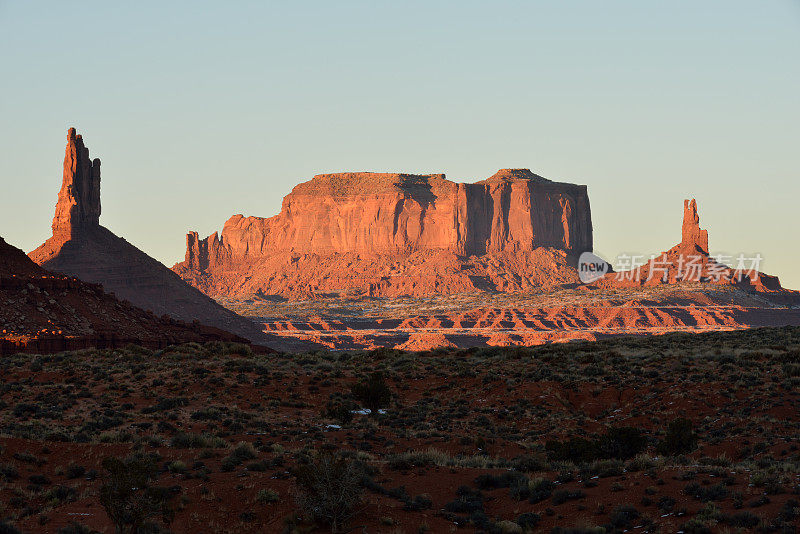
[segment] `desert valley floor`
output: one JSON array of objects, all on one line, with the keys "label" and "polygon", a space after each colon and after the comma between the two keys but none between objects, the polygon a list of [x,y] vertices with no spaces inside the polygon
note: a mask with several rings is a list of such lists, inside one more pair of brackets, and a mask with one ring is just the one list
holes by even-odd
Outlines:
[{"label": "desert valley floor", "polygon": [[369,349],[387,346],[407,350],[425,350],[440,347],[459,347],[532,345],[573,340],[592,340],[625,334],[654,335],[677,331],[688,332],[722,331],[780,324],[800,326],[800,308],[793,294],[788,304],[782,301],[783,293],[758,293],[740,290],[734,287],[699,283],[686,283],[628,288],[594,288],[582,286],[515,293],[496,293],[478,292],[426,297],[386,298],[376,297],[342,298],[335,296],[303,301],[287,301],[279,298],[219,299],[220,303],[262,325],[265,330],[285,342],[292,341],[335,350]]},{"label": "desert valley floor", "polygon": [[417,533],[474,530],[489,532],[797,532],[800,503],[800,328],[788,327],[696,334],[677,333],[519,347],[447,348],[418,352],[392,350],[253,354],[248,346],[222,342],[177,345],[155,351],[137,347],[0,358],[0,514],[4,532],[110,532],[113,527],[99,500],[108,475],[102,466],[104,458],[137,455],[154,461],[154,484],[164,488],[174,514],[166,527],[175,532],[307,532],[332,530],[304,519],[302,480],[335,456],[341,478],[332,487],[358,496],[351,515],[338,523],[341,532]]}]

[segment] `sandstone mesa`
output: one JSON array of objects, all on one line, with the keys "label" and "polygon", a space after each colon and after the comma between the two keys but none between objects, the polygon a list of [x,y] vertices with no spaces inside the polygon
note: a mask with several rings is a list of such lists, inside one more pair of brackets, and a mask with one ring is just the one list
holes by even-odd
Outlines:
[{"label": "sandstone mesa", "polygon": [[188,233],[185,261],[172,267],[183,279],[212,296],[274,295],[291,298],[330,294],[345,294],[394,297],[405,295],[419,296],[479,290],[513,291],[578,281],[577,274],[568,257],[592,248],[592,222],[586,186],[550,181],[525,169],[502,169],[488,179],[474,183],[454,183],[441,174],[352,173],[322,174],[296,186],[283,200],[281,213],[271,218],[232,216],[221,231],[201,240],[196,232]]}]

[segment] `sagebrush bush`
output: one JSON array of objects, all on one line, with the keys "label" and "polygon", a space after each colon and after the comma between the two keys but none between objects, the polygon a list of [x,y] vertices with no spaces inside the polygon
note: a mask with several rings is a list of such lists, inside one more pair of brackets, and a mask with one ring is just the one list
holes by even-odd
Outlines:
[{"label": "sagebrush bush", "polygon": [[369,377],[358,382],[351,387],[351,392],[354,398],[360,402],[364,408],[369,409],[372,415],[377,416],[379,410],[385,408],[390,402],[392,395],[391,391],[385,381],[383,373],[377,371],[372,373]]},{"label": "sagebrush bush", "polygon": [[663,440],[658,444],[657,449],[659,453],[670,456],[689,453],[696,448],[698,439],[696,434],[694,433],[692,423],[688,419],[680,418],[671,422],[668,426],[666,434]]},{"label": "sagebrush bush", "polygon": [[353,516],[362,500],[362,479],[365,474],[363,468],[355,461],[333,453],[326,453],[309,463],[295,469],[296,487],[296,501],[302,512],[314,520],[329,526],[333,534],[342,531],[347,521]]},{"label": "sagebrush bush", "polygon": [[142,455],[136,455],[123,459],[112,457],[103,460],[103,467],[108,473],[99,491],[100,503],[115,526],[118,533],[125,534],[129,533],[134,534],[140,532],[151,518],[159,516],[165,524],[169,524],[174,516],[174,512],[170,505],[172,495],[168,489],[150,485],[157,478],[158,468],[153,457]]}]

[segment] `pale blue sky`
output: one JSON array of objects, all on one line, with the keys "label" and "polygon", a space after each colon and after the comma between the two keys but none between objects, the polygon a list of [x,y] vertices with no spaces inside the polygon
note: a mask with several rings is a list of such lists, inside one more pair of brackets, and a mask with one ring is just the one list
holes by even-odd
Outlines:
[{"label": "pale blue sky", "polygon": [[68,126],[77,126],[94,156],[102,159],[102,224],[170,266],[184,256],[184,233],[192,228],[207,236],[233,214],[272,216],[291,187],[317,173],[350,170],[443,172],[456,181],[476,181],[503,167],[527,167],[551,179],[587,184],[592,205],[596,251],[610,259],[622,252],[652,253],[679,242],[683,198],[696,196],[712,251],[762,253],[764,271],[780,276],[785,286],[800,288],[797,218],[800,193],[800,4],[797,0],[715,1],[379,2],[0,2],[0,146],[0,236],[29,252],[49,236]]}]

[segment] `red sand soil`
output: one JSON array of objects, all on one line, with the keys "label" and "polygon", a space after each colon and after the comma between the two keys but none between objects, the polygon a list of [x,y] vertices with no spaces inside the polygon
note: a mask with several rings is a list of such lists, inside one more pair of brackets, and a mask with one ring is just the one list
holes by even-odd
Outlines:
[{"label": "red sand soil", "polygon": [[[646,532],[674,532],[691,519],[701,520],[716,532],[727,528],[745,511],[767,525],[786,520],[792,527],[800,516],[781,515],[800,490],[798,354],[800,329],[786,328],[692,335],[682,334],[525,348],[448,349],[417,353],[381,350],[354,354],[242,355],[194,345],[159,351],[90,351],[51,357],[16,356],[0,359],[4,387],[0,388],[0,473],[14,473],[0,484],[4,515],[25,532],[52,532],[74,520],[107,533],[112,528],[97,498],[103,480],[102,459],[138,450],[160,454],[158,484],[176,487],[174,532],[281,532],[298,510],[292,469],[325,449],[351,451],[370,467],[372,481],[347,529],[386,533],[430,531],[476,530],[475,516],[449,512],[461,485],[477,492],[479,475],[501,476],[517,465],[527,477],[556,481],[553,492],[536,502],[514,498],[508,488],[481,489],[482,510],[490,522],[516,521],[522,513],[538,514],[536,531],[549,532],[554,526],[607,525],[618,506],[634,507],[639,517],[627,527]],[[602,435],[609,427],[637,427],[646,438],[643,468],[628,460],[594,465],[551,460],[547,441]],[[351,400],[350,385],[373,369],[382,369],[393,397],[382,416],[355,415],[350,423],[328,417],[325,406],[333,398]],[[657,451],[670,420],[688,417],[698,438],[697,447],[682,455],[665,457]],[[219,437],[219,443],[195,449],[181,448],[175,437],[187,432]],[[255,458],[223,469],[225,459],[240,441],[254,445]],[[431,507],[411,512],[393,490],[402,486],[410,497],[427,494]],[[418,465],[403,453],[435,449],[432,462]],[[695,496],[700,491],[711,492],[716,515],[700,514],[708,498]],[[277,492],[277,503],[258,502],[256,496],[262,488]],[[59,486],[75,489],[63,500],[53,500],[47,492]],[[575,500],[558,501],[556,491],[580,492]],[[326,529],[301,520],[304,531],[322,532]],[[85,468],[79,476],[67,476],[70,464]],[[178,459],[184,467],[168,469]]]}]

